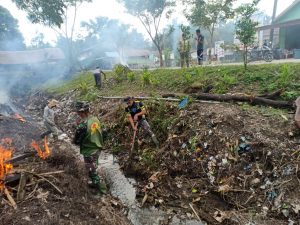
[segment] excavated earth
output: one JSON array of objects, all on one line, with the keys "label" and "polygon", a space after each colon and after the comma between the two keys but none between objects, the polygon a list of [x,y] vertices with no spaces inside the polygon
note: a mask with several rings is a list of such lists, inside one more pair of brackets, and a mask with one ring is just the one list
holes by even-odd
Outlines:
[{"label": "excavated earth", "polygon": [[[148,113],[148,119],[161,144],[160,148],[156,149],[148,139],[144,140],[142,144],[136,146],[136,150],[130,159],[128,153],[132,136],[132,132],[126,122],[122,103],[118,100],[108,100],[100,99],[92,105],[93,112],[100,118],[108,132],[105,148],[118,157],[121,167],[126,175],[135,179],[136,183],[138,201],[146,207],[152,206],[184,218],[197,219],[197,215],[209,225],[220,224],[258,224],[299,224],[300,196],[299,186],[300,182],[299,168],[300,148],[299,144],[300,134],[293,124],[293,114],[256,107],[254,108],[237,104],[193,103],[180,111],[174,103],[151,101],[146,102]],[[64,96],[56,97],[61,101],[61,106],[58,112],[58,124],[65,133],[72,135],[76,115],[72,112],[75,93],[71,92]],[[30,96],[24,108],[28,114],[39,114],[48,97]],[[62,162],[60,167],[66,166]],[[168,220],[161,223],[168,224]]]}]

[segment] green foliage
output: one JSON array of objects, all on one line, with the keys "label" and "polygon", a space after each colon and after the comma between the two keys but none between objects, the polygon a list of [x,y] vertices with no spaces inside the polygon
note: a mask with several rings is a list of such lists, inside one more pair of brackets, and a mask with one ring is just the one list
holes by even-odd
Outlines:
[{"label": "green foliage", "polygon": [[89,89],[87,82],[86,82],[82,80],[79,85],[79,90],[82,96],[83,95],[84,95],[88,93]]},{"label": "green foliage", "polygon": [[144,70],[142,76],[142,85],[143,87],[150,86],[152,83],[152,76],[151,72],[147,71],[149,70]]},{"label": "green foliage", "polygon": [[116,81],[120,83],[121,82],[125,80],[127,80],[128,77],[127,76],[130,71],[130,69],[128,67],[121,64],[116,64],[113,69],[113,73],[114,71]]},{"label": "green foliage", "polygon": [[62,23],[63,25],[65,10],[66,10],[68,6],[73,6],[79,3],[86,2],[91,2],[91,0],[35,0],[13,0],[13,1],[17,6],[18,8],[27,12],[28,16],[28,17],[32,23],[40,23],[50,27],[55,26],[60,27]]},{"label": "green foliage", "polygon": [[247,69],[247,65],[248,61],[247,56],[248,51],[248,47],[252,45],[255,41],[256,27],[259,23],[252,20],[252,18],[253,14],[257,11],[256,7],[260,0],[253,0],[253,2],[252,3],[244,4],[237,8],[236,12],[237,12],[236,33],[237,37],[244,46],[243,56],[244,64],[245,69]]},{"label": "green foliage", "polygon": [[185,84],[192,84],[193,80],[193,75],[192,74],[187,72],[187,73],[184,74],[184,80]]},{"label": "green foliage", "polygon": [[142,162],[142,164],[150,169],[154,169],[157,165],[156,161],[155,160],[156,150],[151,149],[148,149],[144,150],[141,156]]},{"label": "green foliage", "polygon": [[135,79],[135,74],[133,72],[129,72],[127,75],[127,80],[130,82],[134,82],[136,78]]},{"label": "green foliage", "polygon": [[228,19],[233,18],[234,12],[232,8],[234,0],[216,0],[212,1],[208,0],[184,0],[183,3],[187,5],[190,10],[185,10],[185,14],[187,18],[193,25],[197,26],[202,27],[208,30],[210,35],[210,48],[214,44],[212,43],[215,30],[218,23],[224,22]]},{"label": "green foliage", "polygon": [[0,35],[0,50],[22,50],[25,46],[23,42],[24,40],[22,35],[19,30],[17,20],[13,18],[13,17],[7,9],[1,6],[0,7]]},{"label": "green foliage", "polygon": [[286,64],[287,65],[283,65],[280,72],[278,80],[278,86],[281,88],[285,88],[292,82],[293,82],[294,77],[293,74],[294,74],[293,71],[292,71],[290,66]]},{"label": "green foliage", "polygon": [[158,50],[161,58],[160,62],[160,66],[163,66],[162,56],[163,44],[162,46],[164,35],[165,37],[164,33],[159,33],[161,22],[161,18],[164,17],[169,18],[173,10],[176,5],[176,0],[153,0],[149,1],[139,0],[117,0],[124,5],[128,12],[134,16],[138,17],[141,22],[149,35],[153,43]]}]

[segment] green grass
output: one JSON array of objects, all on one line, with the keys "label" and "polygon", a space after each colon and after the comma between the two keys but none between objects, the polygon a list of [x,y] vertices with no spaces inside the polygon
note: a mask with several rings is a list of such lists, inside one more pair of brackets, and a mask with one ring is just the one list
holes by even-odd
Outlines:
[{"label": "green grass", "polygon": [[120,79],[116,79],[116,74],[112,72],[107,73],[109,81],[104,82],[104,88],[100,90],[95,89],[93,77],[91,73],[85,72],[75,75],[73,79],[58,86],[51,86],[47,88],[48,91],[60,94],[76,89],[81,97],[93,99],[97,95],[103,95],[107,96],[114,95],[122,96],[127,95],[148,95],[157,96],[161,93],[183,93],[186,88],[191,87],[195,87],[204,88],[209,85],[213,85],[212,93],[236,93],[259,94],[273,91],[284,88],[285,92],[281,99],[289,100],[293,100],[300,95],[300,64],[279,64],[257,65],[249,65],[248,70],[245,71],[242,65],[238,66],[224,66],[202,67],[197,67],[185,69],[160,69],[145,71],[134,71],[126,76],[124,80]]}]

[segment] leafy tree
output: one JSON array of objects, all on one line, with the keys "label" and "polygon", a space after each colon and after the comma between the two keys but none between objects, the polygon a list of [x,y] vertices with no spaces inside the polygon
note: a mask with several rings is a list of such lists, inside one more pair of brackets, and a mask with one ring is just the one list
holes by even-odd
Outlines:
[{"label": "leafy tree", "polygon": [[65,20],[66,10],[71,6],[77,6],[83,2],[91,2],[91,0],[12,0],[17,6],[18,8],[27,12],[28,16],[29,19],[34,23],[38,23],[43,24],[47,26],[54,27],[59,27],[63,24]]},{"label": "leafy tree", "polygon": [[30,48],[35,49],[41,48],[45,48],[50,47],[50,44],[46,42],[45,42],[44,38],[44,34],[42,33],[37,33],[36,36],[31,39]]},{"label": "leafy tree", "polygon": [[[184,0],[183,3],[187,5],[190,9],[185,9],[185,14],[187,18],[193,25],[201,27],[208,30],[210,36],[209,41],[209,47],[212,48],[213,46],[213,40],[216,28],[221,22],[225,22],[228,19],[233,18],[234,14],[233,6],[232,3],[236,0]],[[211,51],[209,51],[209,58],[211,58]]]},{"label": "leafy tree", "polygon": [[250,46],[254,43],[255,39],[256,27],[258,24],[258,22],[253,21],[252,17],[255,12],[258,11],[256,7],[260,0],[253,0],[253,2],[252,3],[244,4],[237,8],[236,12],[237,12],[236,33],[237,37],[243,45],[243,54],[244,66],[246,70],[247,68],[247,55],[249,46]]},{"label": "leafy tree", "polygon": [[9,11],[7,9],[0,6],[0,50],[20,50],[24,48],[24,41],[23,37],[18,28],[18,24],[17,20],[13,18]]},{"label": "leafy tree", "polygon": [[18,8],[27,12],[28,16],[29,19],[34,23],[40,23],[49,26],[55,26],[60,27],[63,22],[63,16],[65,11],[66,5],[66,1],[62,0],[12,0],[17,6]]},{"label": "leafy tree", "polygon": [[172,10],[175,5],[176,0],[117,0],[125,5],[129,13],[137,17],[143,25],[150,37],[153,43],[157,49],[159,53],[160,61],[160,66],[163,67],[163,56],[162,58],[163,52],[163,33],[160,32],[161,20],[164,17],[169,18],[172,12]]},{"label": "leafy tree", "polygon": [[107,17],[98,17],[94,20],[90,20],[89,22],[82,22],[81,25],[88,32],[88,36],[85,38],[85,41],[90,42],[91,47],[95,45],[100,46],[104,49],[112,50],[118,51],[122,61],[125,57],[124,52],[125,48],[131,47],[138,48],[142,48],[147,45],[142,34],[138,33],[136,29],[131,29],[131,25],[124,24],[118,20],[106,18]]}]

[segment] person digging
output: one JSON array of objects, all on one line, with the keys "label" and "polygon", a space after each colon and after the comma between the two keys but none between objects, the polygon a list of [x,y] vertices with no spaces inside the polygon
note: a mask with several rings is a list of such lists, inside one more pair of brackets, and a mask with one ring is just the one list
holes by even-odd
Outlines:
[{"label": "person digging", "polygon": [[[124,101],[127,105],[126,109],[125,107],[125,111],[127,114],[127,118],[132,128],[135,133],[141,131],[146,135],[150,135],[151,138],[158,149],[159,147],[159,143],[155,135],[152,131],[149,124],[146,119],[145,117],[146,113],[146,111],[145,107],[142,102],[138,101],[135,101],[133,97],[128,97],[124,99]],[[134,146],[134,139],[132,145]],[[138,144],[141,144],[140,140]]]},{"label": "person digging", "polygon": [[80,154],[82,154],[84,158],[84,162],[90,179],[89,186],[95,190],[95,195],[99,196],[107,193],[106,183],[101,179],[97,173],[99,155],[101,150],[103,146],[103,140],[100,121],[94,116],[90,112],[90,107],[88,103],[84,102],[77,102],[75,106],[77,114],[80,116],[81,120],[78,125],[76,129],[74,140],[75,144],[80,146]]}]

